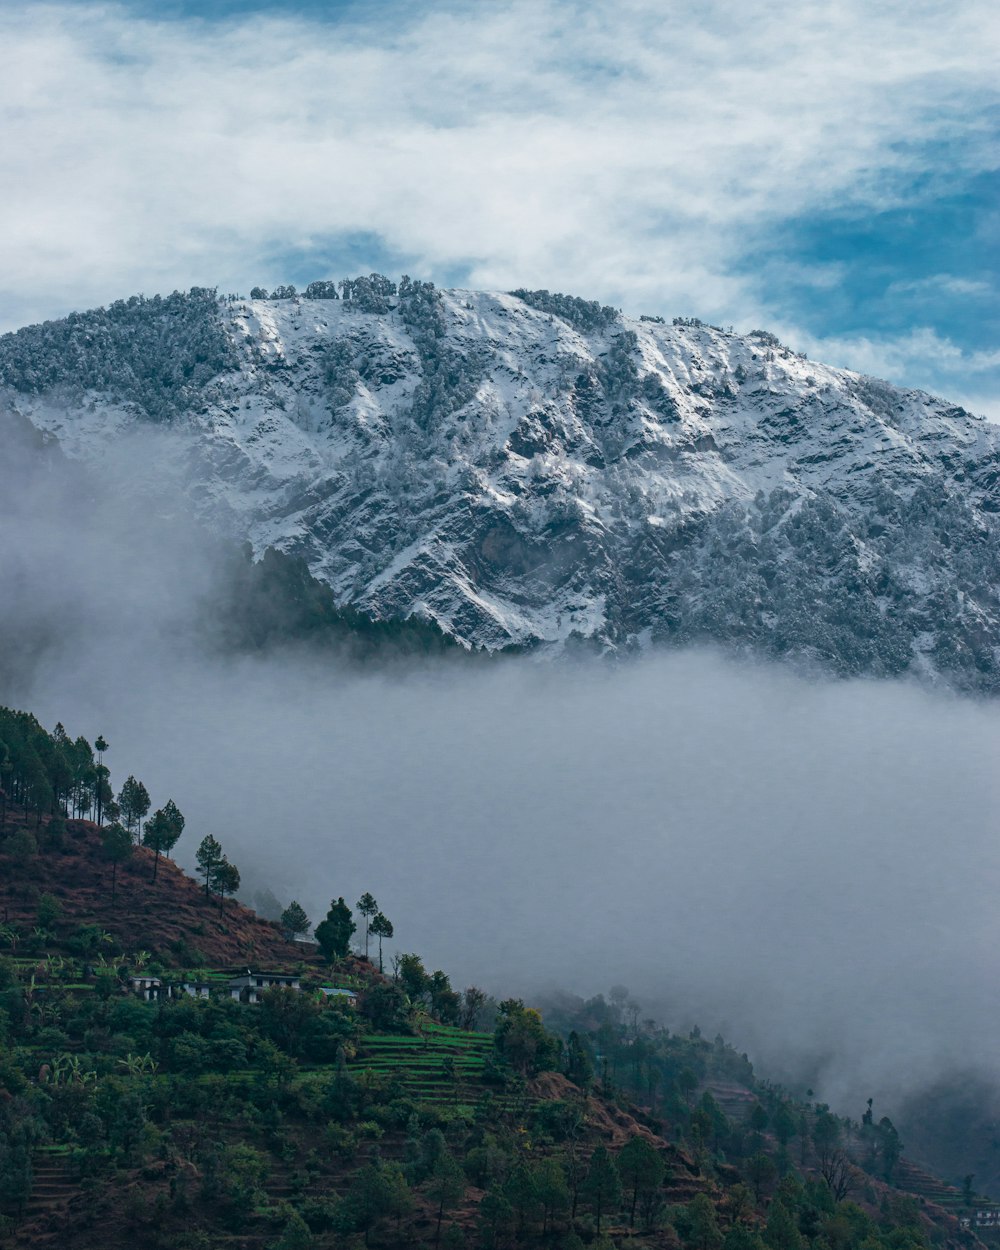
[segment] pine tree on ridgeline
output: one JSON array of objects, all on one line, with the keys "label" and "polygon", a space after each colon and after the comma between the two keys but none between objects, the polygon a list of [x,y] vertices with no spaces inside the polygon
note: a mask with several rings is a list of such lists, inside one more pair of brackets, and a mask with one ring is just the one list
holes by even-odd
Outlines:
[{"label": "pine tree on ridgeline", "polygon": [[342,896],[332,903],[326,919],[316,926],[314,934],[326,959],[331,963],[338,959],[346,957],[349,952],[351,938],[357,928],[352,919],[352,913]]},{"label": "pine tree on ridgeline", "polygon": [[196,852],[196,861],[199,872],[204,875],[204,887],[206,898],[208,898],[215,874],[224,857],[221,844],[209,833],[203,839]]},{"label": "pine tree on ridgeline", "polygon": [[157,880],[158,865],[161,855],[168,855],[181,836],[185,823],[185,819],[172,800],[168,800],[164,807],[157,810],[151,818],[147,820],[143,832],[143,845],[154,851],[154,860],[153,883]]},{"label": "pine tree on ridgeline", "polygon": [[308,932],[310,925],[309,919],[303,908],[295,899],[286,907],[281,915],[281,924],[288,934],[293,938],[304,935]]},{"label": "pine tree on ridgeline", "polygon": [[369,947],[369,938],[372,918],[378,913],[378,905],[371,893],[365,892],[356,904],[358,911],[365,919],[365,958],[368,959]]},{"label": "pine tree on ridgeline", "polygon": [[382,945],[383,939],[392,939],[394,935],[393,925],[384,914],[379,911],[371,920],[370,929],[371,934],[379,939],[379,971],[383,972],[383,960]]},{"label": "pine tree on ridgeline", "polygon": [[103,756],[110,748],[109,744],[101,733],[95,741],[94,749],[97,753],[97,761],[95,766],[94,789],[94,804],[97,822],[99,829],[103,824],[104,810],[107,803],[113,799],[113,793],[110,783],[110,770],[103,764]]},{"label": "pine tree on ridgeline", "polygon": [[239,871],[235,865],[231,863],[224,856],[214,872],[214,882],[219,898],[219,910],[221,915],[226,894],[233,895],[239,890],[241,879]]},{"label": "pine tree on ridgeline", "polygon": [[140,841],[141,822],[147,815],[151,806],[151,800],[147,788],[131,774],[122,786],[117,800],[121,813],[121,819],[136,843]]},{"label": "pine tree on ridgeline", "polygon": [[112,863],[112,905],[116,897],[116,881],[118,865],[126,861],[133,854],[134,846],[131,835],[127,829],[119,822],[112,822],[103,829],[101,834],[104,856]]}]

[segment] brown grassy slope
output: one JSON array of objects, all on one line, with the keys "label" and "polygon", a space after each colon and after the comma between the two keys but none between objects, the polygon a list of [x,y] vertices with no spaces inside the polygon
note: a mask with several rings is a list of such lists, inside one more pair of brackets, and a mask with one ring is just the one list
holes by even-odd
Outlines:
[{"label": "brown grassy slope", "polygon": [[[55,937],[65,940],[78,925],[96,924],[112,935],[117,951],[148,950],[165,963],[188,966],[193,963],[216,967],[251,963],[268,969],[300,963],[305,956],[302,947],[286,941],[277,927],[234,900],[226,900],[221,913],[217,899],[206,899],[203,889],[170,860],[161,857],[155,887],[152,882],[153,853],[138,846],[130,860],[118,867],[116,901],[111,898],[112,868],[102,854],[100,834],[93,822],[70,820],[60,848],[50,846],[47,821],[36,830],[35,819],[8,810],[5,839],[0,840],[0,919],[28,934],[36,923],[37,900],[44,892],[56,897],[64,910]],[[40,853],[23,859],[10,855],[10,835],[24,827],[37,836]],[[178,942],[195,949],[203,957],[195,960],[178,956]]]}]

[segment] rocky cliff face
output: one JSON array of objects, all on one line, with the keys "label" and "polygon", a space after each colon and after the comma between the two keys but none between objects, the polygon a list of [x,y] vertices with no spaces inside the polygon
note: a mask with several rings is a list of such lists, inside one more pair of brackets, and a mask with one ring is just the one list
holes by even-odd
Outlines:
[{"label": "rocky cliff face", "polygon": [[662,641],[707,641],[768,655],[793,656],[846,674],[924,673],[976,690],[1000,686],[1000,429],[938,399],[803,359],[762,331],[743,336],[694,322],[637,321],[585,301],[528,291],[517,295],[446,291],[405,281],[355,285],[351,298],[224,300],[202,291],[161,301],[135,300],[0,339],[0,374],[8,404],[59,440],[68,455],[98,463],[110,442],[154,422],[199,514],[233,535],[300,555],[339,598],[380,617],[423,614],[466,643],[496,649],[516,642],[558,649],[579,638],[617,650]]}]

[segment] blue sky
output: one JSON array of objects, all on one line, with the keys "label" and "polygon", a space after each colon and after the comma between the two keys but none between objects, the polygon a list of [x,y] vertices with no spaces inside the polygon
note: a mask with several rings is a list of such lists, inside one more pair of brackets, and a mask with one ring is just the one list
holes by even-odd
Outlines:
[{"label": "blue sky", "polygon": [[[297,0],[296,4],[270,0],[160,0],[156,3],[145,3],[141,0],[136,0],[128,6],[142,16],[182,20],[194,18],[215,22],[242,19],[251,14],[276,13],[312,18],[325,22],[337,21],[349,16],[356,18],[372,10],[371,0]],[[398,3],[391,5],[387,2],[381,5],[382,9],[399,8]]]},{"label": "blue sky", "polygon": [[1000,275],[1000,170],[955,179],[955,185],[924,187],[920,178],[903,191],[901,205],[881,211],[831,210],[788,219],[760,250],[748,252],[743,267],[766,278],[771,264],[790,263],[807,273],[836,268],[843,277],[819,302],[808,282],[783,282],[785,301],[815,334],[827,329],[837,333],[863,332],[877,327],[898,334],[919,321],[941,334],[952,333],[975,350],[986,350],[1000,342],[1000,303],[996,300]]},{"label": "blue sky", "polygon": [[781,10],[763,0],[684,6],[641,0],[513,0],[497,4],[165,0],[158,4],[5,4],[0,0],[0,147],[7,176],[0,211],[0,328],[131,293],[207,283],[229,290],[375,269],[479,287],[548,286],[645,312],[694,315],[746,329],[763,324],[816,358],[933,389],[1000,420],[998,157],[1000,19],[986,0],[865,4],[858,0],[804,3]]}]

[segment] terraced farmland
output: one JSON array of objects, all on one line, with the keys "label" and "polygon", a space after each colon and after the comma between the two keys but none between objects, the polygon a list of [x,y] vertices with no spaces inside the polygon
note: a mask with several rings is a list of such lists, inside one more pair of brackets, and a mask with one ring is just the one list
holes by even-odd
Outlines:
[{"label": "terraced farmland", "polygon": [[366,1037],[362,1048],[349,1066],[356,1078],[367,1072],[388,1081],[394,1079],[399,1082],[405,1095],[419,1101],[442,1106],[473,1105],[486,1093],[491,1093],[499,1106],[511,1108],[523,1101],[523,1096],[495,1081],[484,1080],[487,1059],[493,1052],[493,1035],[464,1031],[454,1026],[425,1025],[420,1036],[376,1035]]}]

